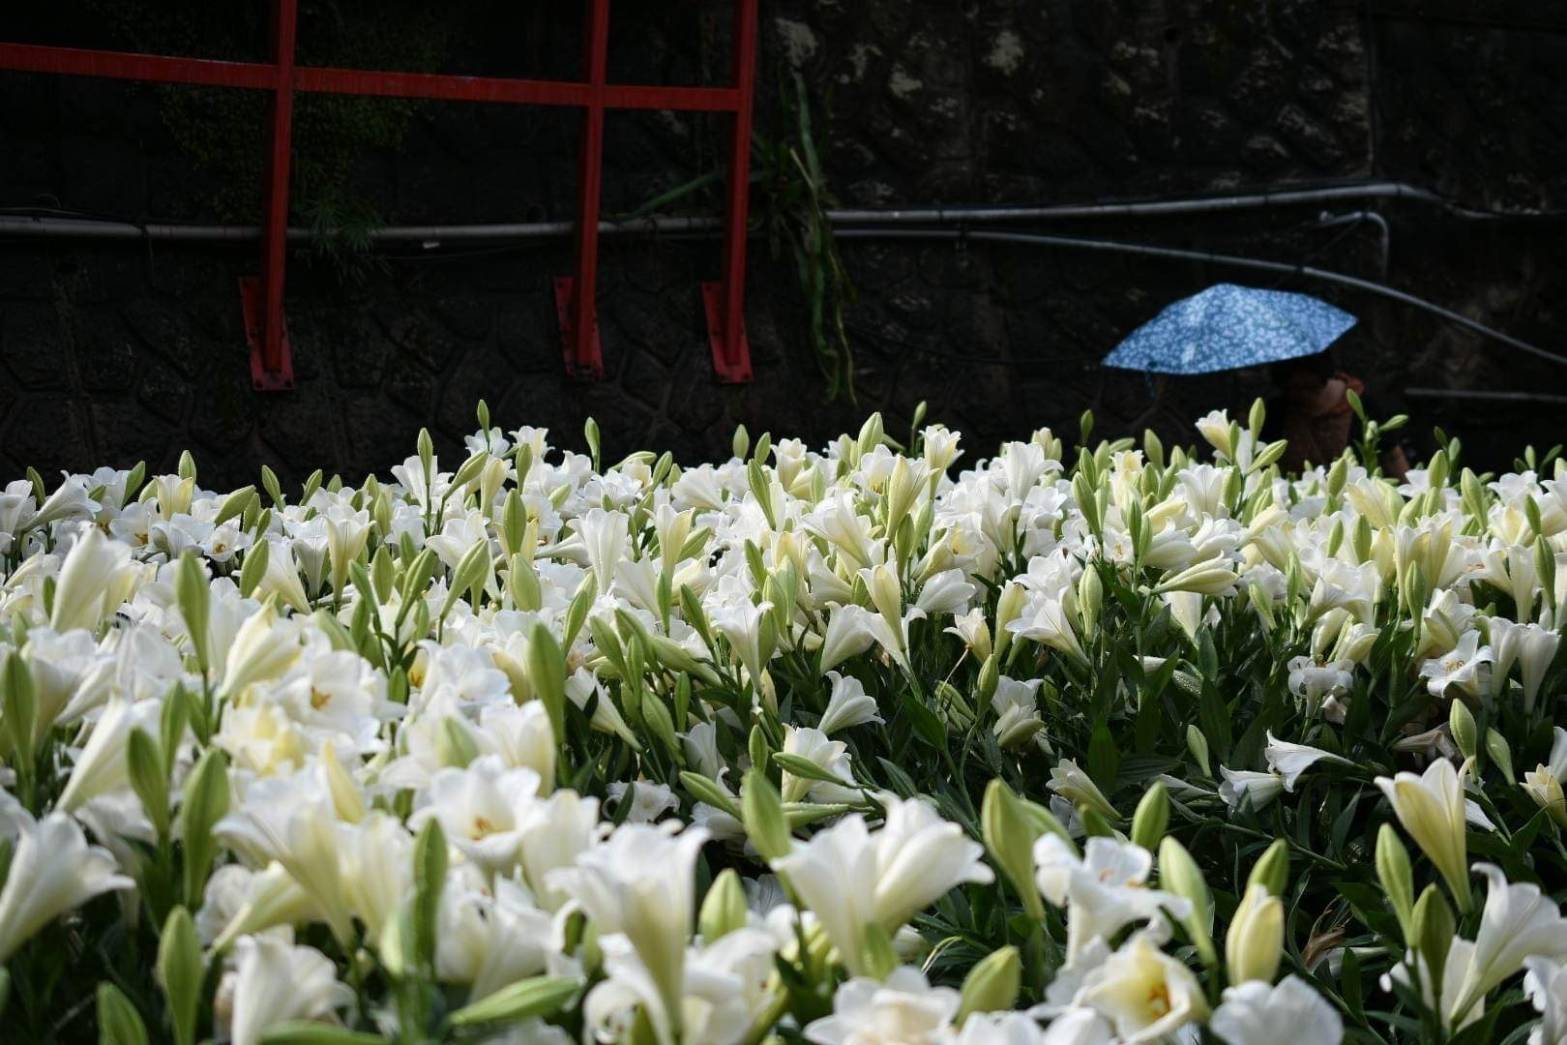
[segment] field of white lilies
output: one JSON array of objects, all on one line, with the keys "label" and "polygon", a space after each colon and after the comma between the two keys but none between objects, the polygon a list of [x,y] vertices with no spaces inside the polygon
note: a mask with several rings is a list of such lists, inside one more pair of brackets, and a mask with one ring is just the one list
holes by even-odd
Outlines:
[{"label": "field of white lilies", "polygon": [[1381,426],[1361,414],[1356,450],[1298,476],[1279,473],[1283,444],[1261,444],[1262,414],[1203,417],[1191,447],[1045,430],[978,461],[941,425],[889,434],[878,416],[824,448],[738,432],[728,462],[682,466],[647,451],[608,461],[590,421],[584,455],[551,447],[543,430],[494,428],[483,405],[466,460],[437,460],[427,435],[410,458],[357,488],[319,475],[288,491],[265,469],[256,488],[205,490],[189,456],[174,475],[115,470],[11,482],[0,496],[0,1038],[7,1042],[415,1042],[900,1045],[1219,1041],[1242,1045],[1417,1041],[1567,1042],[1566,730],[1555,726],[1567,676],[1558,653],[1567,592],[1567,462],[1528,450],[1509,475],[1474,474],[1455,439],[1400,481],[1375,470]]}]

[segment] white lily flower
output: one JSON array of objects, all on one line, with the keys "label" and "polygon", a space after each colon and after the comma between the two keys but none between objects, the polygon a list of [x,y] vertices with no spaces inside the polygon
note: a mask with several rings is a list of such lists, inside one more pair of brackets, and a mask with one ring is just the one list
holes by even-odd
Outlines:
[{"label": "white lily flower", "polygon": [[1088,838],[1081,858],[1057,834],[1044,833],[1035,844],[1033,853],[1038,887],[1044,898],[1057,907],[1068,907],[1067,961],[1080,960],[1091,941],[1112,939],[1127,924],[1160,917],[1162,910],[1182,919],[1190,913],[1190,902],[1171,893],[1147,888],[1146,883],[1154,862],[1151,854],[1142,847],[1103,837]]},{"label": "white lily flower", "polygon": [[1209,1012],[1200,985],[1190,969],[1159,950],[1145,934],[1137,934],[1088,975],[1074,1002],[1097,1009],[1112,1025],[1125,1044],[1161,1041],[1187,1024],[1203,1020]]},{"label": "white lily flower", "polygon": [[1422,663],[1419,670],[1420,677],[1427,679],[1427,688],[1433,696],[1440,698],[1446,696],[1450,687],[1470,697],[1479,697],[1488,682],[1488,666],[1493,659],[1491,647],[1479,645],[1480,637],[1478,631],[1466,631],[1452,651]]},{"label": "white lily flower", "polygon": [[0,896],[0,963],[9,959],[21,945],[53,919],[104,892],[134,888],[133,880],[119,873],[116,862],[107,850],[88,844],[79,825],[62,813],[52,813],[32,824],[21,827]]},{"label": "white lily flower", "polygon": [[439,820],[449,843],[486,868],[504,873],[516,864],[523,828],[540,789],[540,776],[529,768],[508,768],[498,756],[482,756],[462,769],[448,768],[438,771],[430,781],[423,806],[409,818],[409,826],[416,831],[430,818]]},{"label": "white lily flower", "polygon": [[1284,776],[1274,771],[1265,772],[1234,770],[1221,766],[1220,770],[1223,780],[1219,787],[1219,795],[1232,810],[1244,808],[1259,811],[1276,799],[1285,786]]},{"label": "white lily flower", "polygon": [[959,993],[949,987],[931,987],[920,970],[905,966],[894,970],[883,983],[867,978],[854,978],[840,986],[834,997],[833,1014],[813,1021],[804,1028],[805,1039],[818,1045],[937,1045],[945,1040],[960,1003]]},{"label": "white lily flower", "polygon": [[575,899],[603,933],[624,933],[647,969],[668,1012],[679,1013],[683,988],[685,951],[694,926],[694,863],[709,835],[703,829],[688,827],[678,835],[657,826],[628,824],[616,829],[605,842],[581,852],[574,866],[548,872],[545,882]]},{"label": "white lily flower", "polygon": [[883,795],[878,799],[887,810],[885,825],[873,836],[862,815],[852,815],[796,845],[791,853],[772,862],[773,869],[785,878],[818,918],[846,968],[855,973],[863,971],[863,929],[874,921],[891,935],[918,912],[952,888],[966,882],[989,883],[994,875],[982,859],[984,848],[966,837],[959,826],[942,820],[926,802]]},{"label": "white lily flower", "polygon": [[269,934],[242,937],[235,945],[235,970],[232,974],[230,1037],[232,1045],[258,1045],[264,1032],[271,1026],[291,1020],[333,1021],[336,1012],[354,1003],[353,990],[337,981],[334,963],[312,947],[292,945],[289,940]]},{"label": "white lily flower", "polygon": [[1521,969],[1526,958],[1538,956],[1567,961],[1567,922],[1556,904],[1532,883],[1509,884],[1500,868],[1488,863],[1477,863],[1473,868],[1487,879],[1488,889],[1479,929],[1452,1008],[1457,1018],[1463,1018],[1474,1004],[1492,989]]},{"label": "white lily flower", "polygon": [[1282,777],[1284,790],[1292,793],[1300,776],[1313,765],[1324,760],[1344,765],[1353,765],[1349,760],[1318,748],[1277,740],[1269,730],[1266,735],[1267,743],[1264,753],[1269,769]]},{"label": "white lily flower", "polygon": [[1274,1045],[1286,1041],[1296,1045],[1338,1045],[1344,1037],[1343,1020],[1333,1006],[1297,976],[1289,975],[1275,986],[1255,980],[1225,990],[1220,1004],[1209,1021],[1210,1030],[1229,1045]]},{"label": "white lily flower", "polygon": [[882,724],[876,700],[866,694],[862,683],[852,675],[843,675],[836,671],[827,671],[826,675],[832,684],[828,705],[818,725],[821,732],[829,736],[835,732],[871,722]]},{"label": "white lily flower", "polygon": [[1567,1041],[1567,966],[1556,960],[1538,956],[1525,958],[1524,992],[1542,1018],[1531,1032],[1528,1041],[1529,1045],[1564,1045]]},{"label": "white lily flower", "polygon": [[109,540],[95,527],[88,526],[68,552],[61,567],[49,623],[57,633],[76,628],[96,630],[105,615],[117,607],[119,598],[125,594],[123,581],[130,558],[130,549],[123,543]]},{"label": "white lily flower", "polygon": [[1432,763],[1421,776],[1402,771],[1392,778],[1378,777],[1375,781],[1392,806],[1400,823],[1437,867],[1454,891],[1462,907],[1467,908],[1470,895],[1467,864],[1466,817],[1463,777],[1448,760],[1442,759]]}]

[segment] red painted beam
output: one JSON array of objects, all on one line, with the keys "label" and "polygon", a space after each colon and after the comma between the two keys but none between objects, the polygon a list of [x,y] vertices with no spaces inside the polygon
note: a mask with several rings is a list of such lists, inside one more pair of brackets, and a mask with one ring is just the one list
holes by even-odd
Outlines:
[{"label": "red painted beam", "polygon": [[567,374],[580,379],[599,380],[605,375],[596,319],[596,287],[599,222],[602,180],[609,13],[609,0],[589,0],[584,33],[586,76],[590,96],[583,114],[579,152],[579,195],[575,276],[569,280],[557,282],[557,294],[565,292],[568,322],[562,327]]},{"label": "red painted beam", "polygon": [[715,373],[723,383],[748,383],[753,375],[744,324],[744,302],[749,196],[749,175],[757,29],[757,0],[737,0],[734,40],[733,73],[737,100],[727,178],[727,212],[723,254],[723,273],[720,285],[703,287]]},{"label": "red painted beam", "polygon": [[259,368],[252,359],[253,385],[257,390],[278,391],[293,388],[291,349],[285,338],[284,296],[292,141],[292,119],[294,95],[293,73],[296,47],[299,0],[273,0],[273,57],[278,76],[270,107],[271,122],[265,188],[263,240],[263,268],[261,280],[262,318]]},{"label": "red painted beam", "polygon": [[609,0],[587,0],[586,79],[572,82],[295,66],[299,0],[273,0],[272,63],[252,63],[0,42],[0,70],[261,90],[271,93],[261,276],[241,281],[246,334],[250,344],[253,381],[258,391],[292,388],[293,370],[283,306],[294,94],[302,92],[571,107],[583,109],[575,275],[555,280],[567,368],[578,377],[601,378],[604,372],[595,309],[605,112],[610,109],[734,113],[735,119],[728,169],[728,199],[722,278],[702,287],[715,369],[721,381],[742,383],[752,377],[743,313],[750,146],[756,58],[757,0],[736,0],[734,83],[726,87],[609,84],[606,79]]},{"label": "red painted beam", "polygon": [[[297,92],[379,96],[568,107],[588,107],[593,89],[589,83],[319,67],[294,67],[293,86]],[[274,64],[240,62],[0,42],[0,70],[275,91],[279,71]],[[603,104],[608,109],[734,112],[739,103],[738,91],[731,87],[606,84],[602,87]]]},{"label": "red painted beam", "polygon": [[21,44],[0,42],[0,70],[86,76],[156,82],[271,90],[277,84],[277,70],[273,65]]}]

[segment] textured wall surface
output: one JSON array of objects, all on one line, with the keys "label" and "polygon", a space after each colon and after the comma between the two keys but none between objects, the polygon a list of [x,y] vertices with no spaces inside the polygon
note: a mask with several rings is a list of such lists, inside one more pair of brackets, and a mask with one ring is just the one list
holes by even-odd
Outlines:
[{"label": "textured wall surface", "polygon": [[[713,384],[695,285],[718,270],[716,243],[619,240],[605,245],[600,310],[609,379],[599,386],[565,381],[547,281],[571,266],[566,244],[385,258],[343,266],[301,250],[290,265],[289,320],[301,385],[291,395],[259,396],[249,390],[234,279],[255,269],[252,250],[0,240],[0,474],[146,460],[164,468],[188,445],[210,481],[250,482],[260,461],[298,477],[319,465],[353,475],[401,460],[424,425],[453,456],[481,395],[501,425],[546,424],[573,445],[588,414],[601,422],[610,454],[648,445],[692,456],[723,452],[735,423],[821,439],[882,408],[895,432],[920,400],[969,437],[973,455],[1043,423],[1075,430],[1077,412],[1092,405],[1112,430],[1150,423],[1172,432],[1195,411],[1268,393],[1268,375],[1248,372],[1158,386],[1095,366],[1097,359],[1170,300],[1224,278],[1322,292],[1364,319],[1339,347],[1342,365],[1367,377],[1373,402],[1445,424],[1484,456],[1560,430],[1553,411],[1406,400],[1407,386],[1567,391],[1567,373],[1379,298],[1205,264],[978,243],[843,243],[860,300],[848,312],[858,400],[824,403],[792,266],[755,240],[747,318],[757,381],[738,389]],[[779,0],[765,4],[760,128],[771,136],[786,122],[780,90],[796,72],[807,85],[832,189],[846,206],[1085,201],[1219,193],[1377,177],[1421,183],[1482,211],[1567,207],[1567,30],[1522,4],[1496,3],[1479,26],[1469,5],[1303,0],[987,0],[948,4],[893,0]],[[1424,205],[1379,206],[1392,231],[1385,257],[1374,225],[1320,225],[1320,206],[1202,217],[1082,222],[1050,230],[1299,261],[1380,279],[1560,351],[1567,259],[1558,219],[1463,221]],[[0,205],[153,220],[245,220],[219,213],[220,181],[170,129],[170,99],[158,89],[0,73]],[[387,223],[514,221],[571,215],[576,122],[564,112],[433,103],[415,107],[399,144],[355,157],[352,188]],[[627,81],[717,82],[728,65],[723,3],[648,4],[616,3],[611,75]],[[716,119],[618,113],[609,120],[606,208],[621,212],[718,166],[725,138]],[[571,4],[526,11],[479,3],[454,27],[447,69],[571,76],[579,37]],[[122,30],[73,16],[69,2],[0,30],[11,38],[110,45]],[[686,210],[712,207],[711,193],[692,196]]]}]

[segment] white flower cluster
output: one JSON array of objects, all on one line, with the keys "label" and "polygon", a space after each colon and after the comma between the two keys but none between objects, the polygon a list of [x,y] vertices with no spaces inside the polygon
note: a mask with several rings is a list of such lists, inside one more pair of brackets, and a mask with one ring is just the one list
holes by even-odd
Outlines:
[{"label": "white flower cluster", "polygon": [[[823,450],[740,434],[730,461],[685,468],[644,451],[604,468],[591,424],[588,455],[553,449],[540,429],[493,429],[484,408],[458,469],[443,470],[431,446],[358,488],[316,475],[291,499],[267,471],[259,490],[207,491],[188,457],[171,476],[102,469],[48,486],[35,474],[0,492],[0,949],[3,1019],[25,1037],[50,1024],[50,996],[70,947],[77,995],[95,990],[103,1040],[352,1041],[356,1040],[757,1044],[775,1035],[830,1045],[1195,1041],[1199,1028],[1230,1044],[1340,1041],[1347,1026],[1420,1035],[1533,1024],[1530,1042],[1567,1042],[1567,927],[1554,898],[1567,883],[1567,732],[1554,726],[1567,581],[1567,472],[1554,457],[1489,482],[1457,464],[1456,442],[1398,483],[1346,456],[1296,477],[1278,473],[1283,448],[1218,412],[1198,422],[1213,459],[1148,438],[1084,445],[1072,464],[1048,429],[960,472],[958,435],[934,425],[895,442],[877,416]],[[1497,991],[1523,971],[1523,995]]]}]

